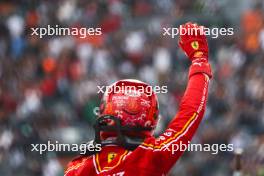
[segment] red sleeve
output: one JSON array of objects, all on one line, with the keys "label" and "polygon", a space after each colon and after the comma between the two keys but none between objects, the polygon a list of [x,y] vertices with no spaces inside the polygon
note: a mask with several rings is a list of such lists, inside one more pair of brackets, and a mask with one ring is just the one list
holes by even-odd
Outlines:
[{"label": "red sleeve", "polygon": [[89,158],[90,157],[84,157],[80,156],[82,157],[78,157],[72,161],[68,164],[66,169],[64,173],[64,176],[74,176],[78,175],[76,173],[80,168],[84,166],[86,162]]},{"label": "red sleeve", "polygon": [[211,76],[210,65],[207,63],[202,63],[202,65],[192,65],[190,69],[189,79],[188,84],[180,105],[179,111],[169,125],[168,129],[160,136],[156,139],[154,138],[150,138],[146,139],[144,143],[138,147],[141,152],[145,151],[146,155],[150,155],[146,157],[155,161],[151,161],[164,169],[163,172],[165,173],[169,171],[170,169],[182,154],[184,151],[180,150],[175,151],[180,144],[188,144],[192,138],[196,131],[203,117],[205,110],[206,103],[207,99],[209,79]]}]

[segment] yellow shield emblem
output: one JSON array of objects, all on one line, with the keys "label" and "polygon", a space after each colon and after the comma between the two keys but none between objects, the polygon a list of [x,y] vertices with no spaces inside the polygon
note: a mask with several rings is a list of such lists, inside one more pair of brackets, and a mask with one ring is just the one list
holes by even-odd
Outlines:
[{"label": "yellow shield emblem", "polygon": [[192,48],[195,50],[197,50],[199,48],[199,44],[198,41],[193,41],[191,44]]},{"label": "yellow shield emblem", "polygon": [[116,153],[112,152],[110,153],[108,153],[108,158],[107,156],[108,160],[107,159],[108,163],[112,162],[113,160],[117,155]]}]

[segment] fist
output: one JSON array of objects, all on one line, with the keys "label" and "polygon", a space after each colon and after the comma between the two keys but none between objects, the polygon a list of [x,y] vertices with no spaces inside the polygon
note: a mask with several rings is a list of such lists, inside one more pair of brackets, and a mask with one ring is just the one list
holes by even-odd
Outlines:
[{"label": "fist", "polygon": [[192,62],[193,61],[197,59],[201,59],[207,61],[208,61],[208,45],[206,37],[204,33],[204,28],[203,26],[199,26],[196,24],[188,22],[188,23],[185,24],[180,26],[180,30],[179,45],[181,48],[189,58]]}]

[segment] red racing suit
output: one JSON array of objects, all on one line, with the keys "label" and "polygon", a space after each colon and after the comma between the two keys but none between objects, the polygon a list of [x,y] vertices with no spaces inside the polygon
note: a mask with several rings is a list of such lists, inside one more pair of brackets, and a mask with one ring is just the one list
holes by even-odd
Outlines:
[{"label": "red racing suit", "polygon": [[72,161],[65,172],[65,176],[92,176],[96,175],[105,176],[161,176],[166,175],[182,154],[184,152],[180,150],[174,150],[181,144],[187,144],[191,140],[201,121],[204,114],[206,105],[209,79],[211,75],[210,65],[207,63],[192,64],[190,68],[189,79],[188,84],[180,105],[179,111],[169,125],[167,130],[162,135],[157,138],[152,137],[146,138],[144,142],[132,151],[128,151],[121,147],[112,145],[103,147],[100,152],[91,156],[86,156],[80,157]]}]

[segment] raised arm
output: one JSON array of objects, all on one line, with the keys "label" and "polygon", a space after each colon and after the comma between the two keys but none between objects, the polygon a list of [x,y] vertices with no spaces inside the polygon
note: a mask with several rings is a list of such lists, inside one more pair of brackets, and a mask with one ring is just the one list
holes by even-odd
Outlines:
[{"label": "raised arm", "polygon": [[[207,98],[208,87],[209,81],[212,76],[210,66],[208,62],[208,47],[206,38],[200,30],[196,35],[187,34],[185,35],[181,35],[179,41],[180,46],[192,62],[189,71],[189,79],[188,84],[180,105],[179,111],[173,119],[170,124],[167,130],[160,136],[156,139],[152,138],[147,139],[140,147],[140,148],[145,150],[149,150],[149,154],[160,159],[157,164],[163,167],[163,172],[166,173],[173,165],[181,155],[183,151],[176,148],[183,144],[187,144],[191,140],[197,129],[203,117],[205,110]],[[188,23],[182,26],[182,27],[188,30],[198,28],[203,29],[195,24]]]}]

